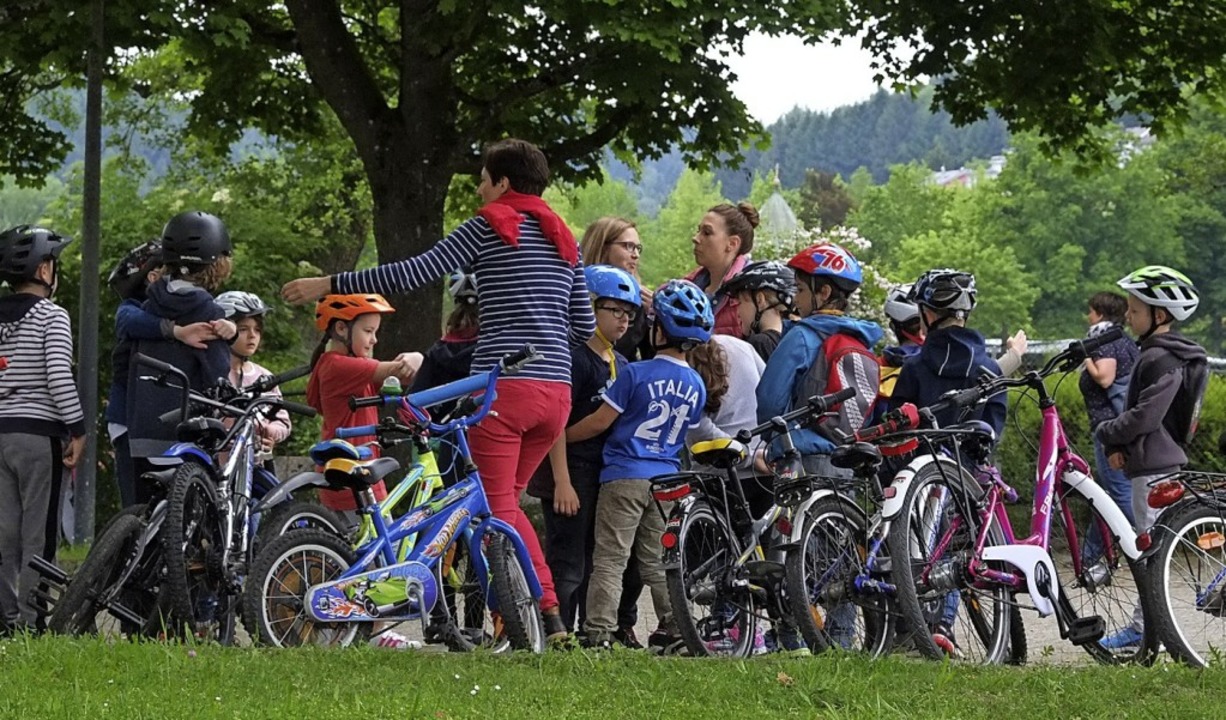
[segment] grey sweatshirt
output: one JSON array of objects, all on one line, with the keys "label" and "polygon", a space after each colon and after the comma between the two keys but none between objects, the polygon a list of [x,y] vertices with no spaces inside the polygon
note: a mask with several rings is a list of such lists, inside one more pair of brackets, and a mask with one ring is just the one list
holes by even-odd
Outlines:
[{"label": "grey sweatshirt", "polygon": [[1170,332],[1151,336],[1141,344],[1141,355],[1130,376],[1126,410],[1115,418],[1099,425],[1095,433],[1109,452],[1122,451],[1126,457],[1124,471],[1130,477],[1176,472],[1188,462],[1184,449],[1171,435],[1164,423],[1182,383],[1182,368],[1178,367],[1159,375],[1157,366],[1164,356],[1173,355],[1185,362],[1206,358],[1203,347],[1177,333]]},{"label": "grey sweatshirt", "polygon": [[[754,348],[746,342],[723,334],[711,336],[713,340],[723,347],[728,358],[729,369],[728,392],[723,398],[718,412],[713,416],[705,412],[697,425],[687,433],[687,446],[700,441],[723,437],[734,437],[740,430],[756,427],[757,401],[755,392],[765,364]],[[738,473],[742,476],[752,476],[752,451],[759,442],[755,439],[750,455]]]}]

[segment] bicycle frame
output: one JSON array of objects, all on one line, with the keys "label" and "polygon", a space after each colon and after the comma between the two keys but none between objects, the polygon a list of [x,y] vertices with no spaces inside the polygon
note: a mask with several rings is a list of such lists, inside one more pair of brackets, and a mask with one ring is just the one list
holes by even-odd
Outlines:
[{"label": "bicycle frame", "polygon": [[[437,434],[454,433],[456,448],[469,469],[465,479],[423,505],[416,506],[389,524],[368,489],[358,493],[365,498],[362,511],[374,525],[374,537],[358,548],[359,559],[337,579],[308,588],[304,604],[310,617],[319,622],[401,621],[427,617],[439,598],[438,568],[450,548],[461,540],[467,544],[477,577],[492,610],[497,610],[495,597],[489,592],[489,570],[482,548],[486,533],[494,530],[510,538],[532,594],[538,598],[542,591],[527,548],[512,526],[493,516],[476,467],[472,462],[466,430],[481,421],[489,412],[502,366],[497,366],[494,370],[398,400]],[[485,401],[475,414],[439,425],[429,422],[429,416],[420,408],[472,393],[483,388]],[[374,426],[351,429],[354,434],[375,434]],[[413,537],[412,549],[403,557],[400,552]]]}]

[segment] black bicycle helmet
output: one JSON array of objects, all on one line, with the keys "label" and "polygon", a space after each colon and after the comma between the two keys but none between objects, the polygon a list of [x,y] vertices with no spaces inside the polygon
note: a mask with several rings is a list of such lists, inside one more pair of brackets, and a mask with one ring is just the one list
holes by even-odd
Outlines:
[{"label": "black bicycle helmet", "polygon": [[7,278],[29,280],[34,278],[40,264],[49,259],[57,259],[63,250],[72,240],[48,229],[27,225],[19,225],[0,234],[0,276]]},{"label": "black bicycle helmet", "polygon": [[977,293],[975,279],[972,274],[951,269],[935,269],[924,274],[914,285],[911,292],[911,297],[917,304],[947,315],[963,319],[967,317],[976,305]]},{"label": "black bicycle helmet", "polygon": [[229,256],[232,252],[231,240],[225,224],[216,216],[200,211],[189,211],[174,216],[165,226],[162,233],[162,247],[164,262],[169,265],[209,266],[221,256]]},{"label": "black bicycle helmet", "polygon": [[143,295],[143,289],[149,272],[161,266],[162,260],[161,240],[153,239],[130,250],[117,264],[112,270],[107,280],[107,285],[123,299],[136,298]]},{"label": "black bicycle helmet", "polygon": [[795,274],[793,269],[777,261],[759,261],[750,263],[737,275],[723,285],[722,291],[731,296],[743,291],[769,290],[774,291],[782,304],[791,307],[796,291]]}]

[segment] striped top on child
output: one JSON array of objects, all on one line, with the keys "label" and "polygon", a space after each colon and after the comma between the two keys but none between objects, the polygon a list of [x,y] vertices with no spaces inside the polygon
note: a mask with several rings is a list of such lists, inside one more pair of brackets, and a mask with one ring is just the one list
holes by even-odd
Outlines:
[{"label": "striped top on child", "polygon": [[0,354],[8,364],[0,374],[0,432],[32,434],[51,437],[80,436],[85,432],[84,414],[81,407],[73,374],[73,343],[68,313],[53,302],[31,294],[17,293],[0,299]]},{"label": "striped top on child", "polygon": [[339,293],[399,293],[421,287],[458,268],[471,265],[477,279],[480,328],[472,363],[473,374],[491,370],[500,358],[531,342],[544,358],[525,367],[516,377],[570,384],[570,344],[585,342],[595,332],[595,322],[581,262],[573,266],[561,258],[555,245],[544,237],[538,221],[529,215],[519,228],[518,248],[503,241],[484,218],[476,217],[465,222],[427,252],[413,258],[357,272],[335,274],[332,289]]}]

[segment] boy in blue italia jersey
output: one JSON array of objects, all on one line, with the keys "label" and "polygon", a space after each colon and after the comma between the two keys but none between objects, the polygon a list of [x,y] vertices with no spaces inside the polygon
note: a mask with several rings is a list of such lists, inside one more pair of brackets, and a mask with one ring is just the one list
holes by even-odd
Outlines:
[{"label": "boy in blue italia jersey", "polygon": [[677,642],[662,562],[661,536],[665,524],[652,499],[650,478],[678,471],[687,430],[699,423],[706,400],[706,389],[699,374],[687,365],[685,351],[710,339],[715,322],[708,297],[689,281],[673,280],[654,293],[653,345],[658,353],[653,359],[629,365],[602,396],[604,403],[590,415],[566,430],[567,443],[579,442],[611,429],[603,454],[602,484],[596,509],[595,549],[587,599],[586,641],[589,646],[608,647],[617,628],[617,609],[624,571],[632,553],[638,558],[643,582],[650,588],[659,627],[649,638],[649,646],[666,650]]}]

